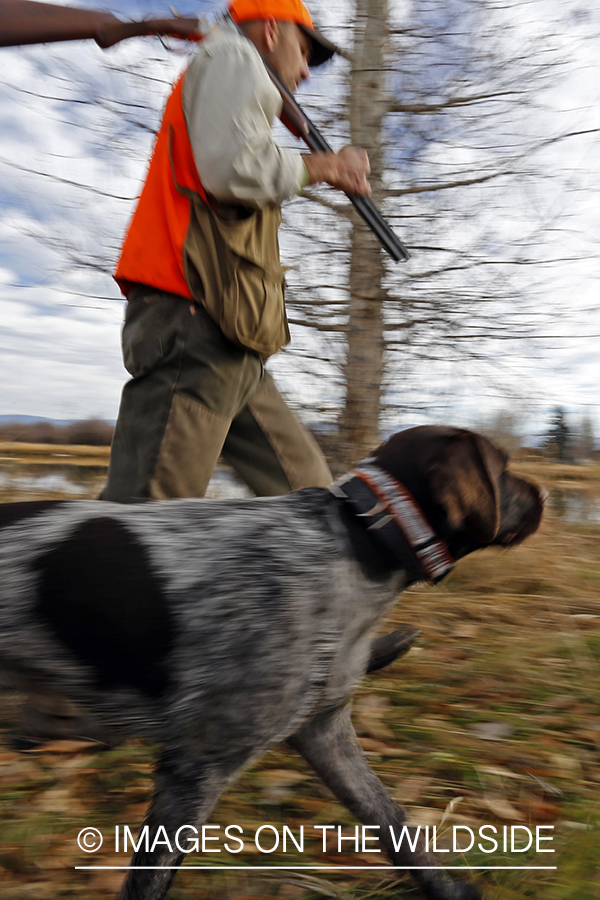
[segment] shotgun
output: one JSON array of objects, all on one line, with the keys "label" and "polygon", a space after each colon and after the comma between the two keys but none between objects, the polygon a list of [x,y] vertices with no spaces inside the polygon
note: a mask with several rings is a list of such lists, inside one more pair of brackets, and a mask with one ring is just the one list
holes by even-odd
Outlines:
[{"label": "shotgun", "polygon": [[[283,106],[280,119],[292,134],[302,138],[313,153],[328,153],[335,152],[297,103],[292,95],[268,64],[262,60],[270,77],[282,96]],[[345,194],[384,248],[397,263],[411,258],[407,248],[397,236],[369,197],[352,193]]]},{"label": "shotgun", "polygon": [[[92,39],[103,49],[133,36],[164,35],[199,41],[206,31],[198,17],[182,17],[151,19],[134,22],[126,22],[107,12],[80,9],[27,0],[0,0],[0,47],[73,40]],[[333,152],[329,144],[306,115],[272,69],[265,63],[269,76],[281,94],[283,102],[281,121],[296,136],[302,138],[313,153]],[[387,251],[396,262],[409,259],[409,253],[369,197],[348,193],[347,197]]]}]

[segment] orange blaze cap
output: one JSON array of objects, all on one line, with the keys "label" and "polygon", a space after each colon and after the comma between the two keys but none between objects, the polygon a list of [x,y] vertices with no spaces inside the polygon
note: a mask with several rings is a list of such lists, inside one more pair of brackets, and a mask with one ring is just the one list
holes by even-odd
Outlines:
[{"label": "orange blaze cap", "polygon": [[299,0],[233,0],[229,7],[229,11],[233,19],[239,24],[250,21],[272,17],[279,21],[291,21],[309,28],[314,28],[311,16],[305,5]]},{"label": "orange blaze cap", "polygon": [[301,0],[233,0],[229,6],[229,12],[234,21],[238,24],[256,20],[263,20],[272,17],[278,21],[284,22],[288,21],[296,23],[311,39],[313,51],[309,64],[310,67],[318,66],[330,58],[339,49],[329,41],[315,28],[310,14],[307,8]]}]

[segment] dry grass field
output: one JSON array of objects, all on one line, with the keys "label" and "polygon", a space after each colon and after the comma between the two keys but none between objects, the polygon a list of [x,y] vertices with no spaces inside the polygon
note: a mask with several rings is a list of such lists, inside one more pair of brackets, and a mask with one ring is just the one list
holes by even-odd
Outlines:
[{"label": "dry grass field", "polygon": [[[598,900],[600,896],[600,467],[554,465],[527,461],[514,466],[552,491],[543,527],[524,546],[509,552],[485,551],[461,562],[451,576],[435,588],[420,587],[403,594],[386,627],[407,621],[421,629],[421,640],[401,662],[364,681],[355,705],[354,719],[365,753],[393,795],[409,809],[413,823],[437,828],[441,864],[470,867],[487,900]],[[25,755],[0,746],[0,894],[4,900],[103,900],[112,896],[123,874],[112,870],[78,871],[76,865],[127,865],[127,855],[114,853],[114,827],[128,825],[134,836],[143,819],[155,749],[138,743],[103,752],[84,752],[68,744]],[[268,754],[231,788],[215,813],[211,825],[241,825],[246,843],[242,854],[227,853],[221,840],[208,846],[215,851],[188,857],[186,863],[228,866],[230,871],[181,870],[172,891],[172,900],[311,900],[321,896],[363,900],[419,896],[406,876],[377,870],[382,858],[344,842],[342,853],[331,835],[324,853],[315,825],[342,825],[346,836],[354,835],[354,821],[293,753],[279,749]],[[32,499],[37,489],[26,471],[43,469],[12,458],[1,468],[0,500]],[[264,824],[306,835],[304,852],[259,853],[250,837]],[[485,824],[517,835],[516,848],[485,853],[476,846],[464,853],[452,851],[452,834],[460,833],[459,848],[467,848],[470,827],[476,836]],[[75,496],[96,496],[103,479],[103,465],[77,467]],[[105,847],[92,857],[78,849],[77,834],[88,825],[104,833]],[[527,829],[543,826],[553,853],[520,852]],[[365,866],[373,871],[235,870],[231,866]],[[69,481],[64,463],[59,480],[43,486],[43,496],[60,496]],[[2,727],[9,728],[7,709],[2,709]]]}]

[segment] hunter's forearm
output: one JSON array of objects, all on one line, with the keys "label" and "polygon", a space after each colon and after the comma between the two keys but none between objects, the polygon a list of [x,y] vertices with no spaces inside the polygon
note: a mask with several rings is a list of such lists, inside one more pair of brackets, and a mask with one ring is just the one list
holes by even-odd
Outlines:
[{"label": "hunter's forearm", "polygon": [[308,184],[316,184],[321,182],[325,182],[331,184],[337,173],[337,154],[333,153],[320,153],[302,156],[308,172]]}]

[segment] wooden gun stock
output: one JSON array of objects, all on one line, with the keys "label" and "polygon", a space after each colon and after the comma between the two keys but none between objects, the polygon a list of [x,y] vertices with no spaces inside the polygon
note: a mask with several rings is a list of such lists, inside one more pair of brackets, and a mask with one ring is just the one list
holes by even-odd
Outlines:
[{"label": "wooden gun stock", "polygon": [[149,35],[162,35],[197,40],[201,38],[198,18],[165,18],[145,20],[136,22],[125,22],[110,13],[59,6],[28,0],[0,0],[0,47],[51,42],[94,39],[100,47],[107,48],[129,37]]}]

